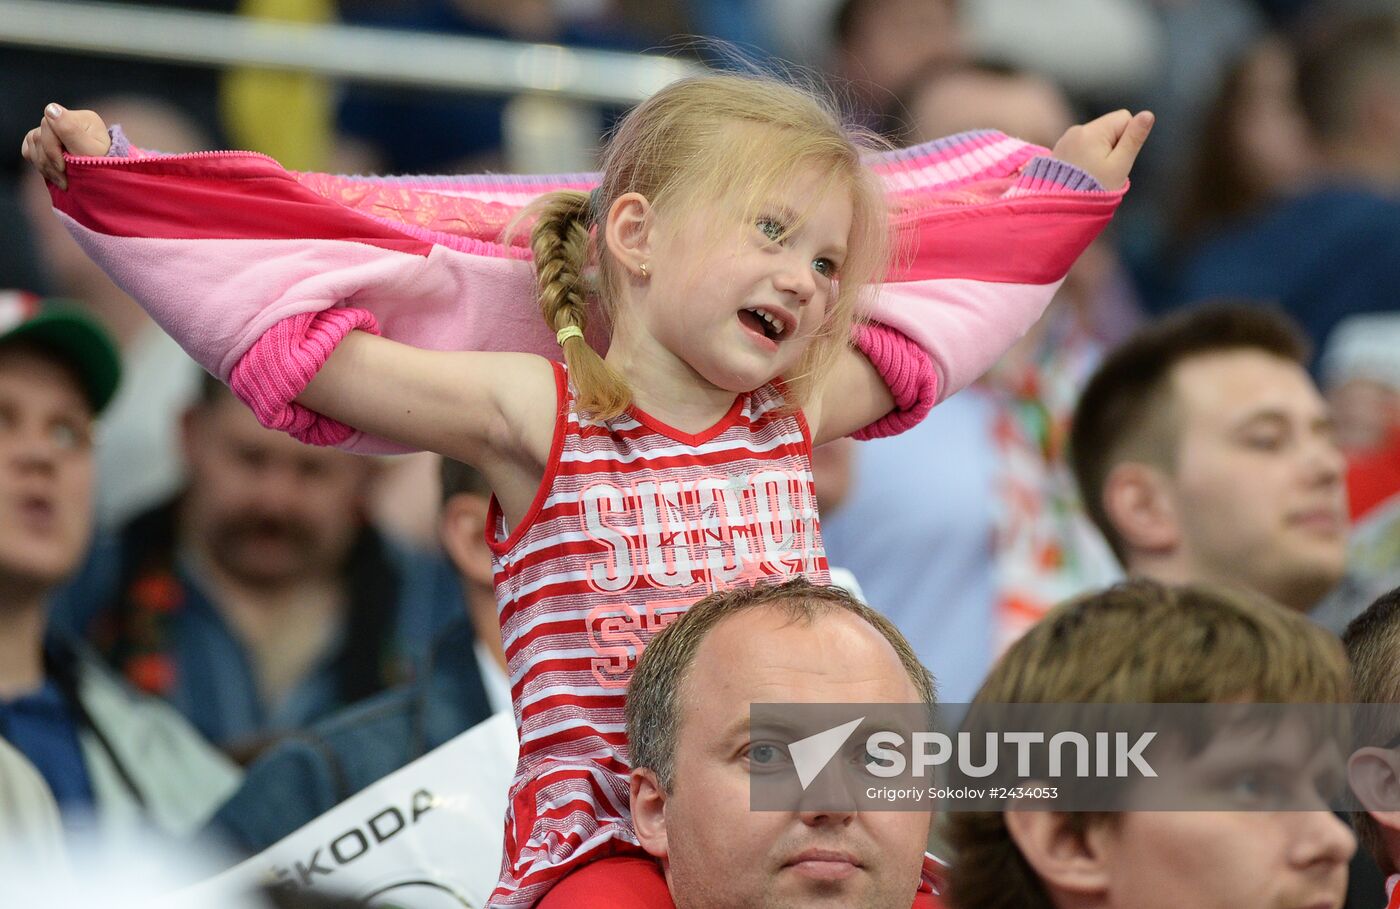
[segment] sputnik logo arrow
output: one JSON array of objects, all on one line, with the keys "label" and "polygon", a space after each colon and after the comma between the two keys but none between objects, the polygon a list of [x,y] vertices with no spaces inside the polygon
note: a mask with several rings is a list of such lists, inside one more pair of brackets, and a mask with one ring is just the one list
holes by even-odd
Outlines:
[{"label": "sputnik logo arrow", "polygon": [[793,742],[788,747],[801,787],[805,791],[810,784],[836,753],[846,742],[858,726],[865,721],[865,716]]}]

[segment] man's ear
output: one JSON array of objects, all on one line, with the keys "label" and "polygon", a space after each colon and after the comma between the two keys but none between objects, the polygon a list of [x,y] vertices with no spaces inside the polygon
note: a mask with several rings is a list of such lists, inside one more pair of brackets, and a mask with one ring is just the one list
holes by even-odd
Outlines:
[{"label": "man's ear", "polygon": [[1382,827],[1396,836],[1400,836],[1400,754],[1391,749],[1370,746],[1360,748],[1350,756],[1347,767],[1349,785],[1364,809]]},{"label": "man's ear", "polygon": [[1049,893],[1072,893],[1082,896],[1099,895],[1107,891],[1109,884],[1109,871],[1098,832],[1108,826],[1066,813],[1042,810],[1007,810],[1004,815],[1006,825],[1013,842]]},{"label": "man's ear", "polygon": [[604,238],[609,253],[635,278],[645,278],[642,266],[649,263],[652,255],[653,233],[655,226],[655,215],[650,203],[641,193],[629,192],[618,197],[609,208],[603,230]]},{"label": "man's ear", "polygon": [[1106,478],[1102,494],[1104,509],[1109,521],[1131,550],[1153,553],[1169,552],[1181,544],[1181,530],[1168,476],[1159,468],[1142,462],[1126,461],[1115,466]]},{"label": "man's ear", "polygon": [[486,497],[472,493],[460,493],[449,497],[442,507],[438,533],[443,547],[459,573],[475,584],[490,587],[493,582],[490,551],[485,541],[485,532],[489,503]]},{"label": "man's ear", "polygon": [[667,793],[660,784],[655,772],[648,768],[633,768],[630,773],[630,804],[633,823],[640,845],[647,853],[660,860],[667,860],[669,853],[665,814]]}]

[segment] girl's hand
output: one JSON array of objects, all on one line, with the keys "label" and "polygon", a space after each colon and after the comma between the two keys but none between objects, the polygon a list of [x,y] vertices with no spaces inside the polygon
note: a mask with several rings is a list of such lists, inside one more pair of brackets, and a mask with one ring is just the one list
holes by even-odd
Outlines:
[{"label": "girl's hand", "polygon": [[111,144],[106,125],[96,112],[85,110],[70,111],[52,102],[45,109],[41,124],[27,134],[22,145],[22,156],[36,167],[44,178],[61,189],[67,189],[63,152],[78,156],[105,156]]},{"label": "girl's hand", "polygon": [[1156,120],[1151,111],[1142,111],[1135,115],[1123,109],[1104,115],[1088,123],[1071,127],[1057,142],[1052,152],[1055,158],[1078,167],[1093,176],[1108,190],[1119,190],[1126,182],[1128,175]]}]

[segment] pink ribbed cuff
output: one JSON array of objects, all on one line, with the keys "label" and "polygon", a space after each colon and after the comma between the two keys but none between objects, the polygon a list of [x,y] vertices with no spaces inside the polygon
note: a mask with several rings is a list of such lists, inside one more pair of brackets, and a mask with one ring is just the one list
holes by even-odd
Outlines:
[{"label": "pink ribbed cuff", "polygon": [[870,360],[885,381],[895,400],[895,410],[853,434],[853,439],[866,440],[896,435],[908,430],[923,420],[937,401],[938,381],[929,353],[902,332],[880,322],[856,327],[852,339],[854,346]]},{"label": "pink ribbed cuff", "polygon": [[274,324],[248,350],[233,368],[229,380],[229,387],[254,413],[264,426],[286,432],[304,443],[327,446],[339,444],[351,436],[355,430],[345,424],[321,415],[294,402],[324,364],[340,341],[351,331],[357,329],[379,335],[379,329],[373,315],[365,309],[344,307],[291,316]]}]

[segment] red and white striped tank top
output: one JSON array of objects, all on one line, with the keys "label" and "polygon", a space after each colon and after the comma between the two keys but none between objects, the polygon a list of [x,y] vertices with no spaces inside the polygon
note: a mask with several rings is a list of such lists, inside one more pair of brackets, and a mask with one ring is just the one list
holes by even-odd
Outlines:
[{"label": "red and white striped tank top", "polygon": [[782,413],[783,394],[773,384],[740,396],[719,423],[696,435],[678,431],[636,409],[603,424],[579,419],[563,365],[555,364],[559,407],[551,454],[539,492],[519,527],[509,529],[494,499],[488,521],[496,594],[520,742],[519,762],[510,795],[502,876],[490,906],[531,906],[561,877],[587,861],[639,848],[629,818],[624,696],[635,662],[650,638],[692,604],[717,589],[800,573],[821,584],[829,581],[813,489],[810,434],[801,413]]}]

